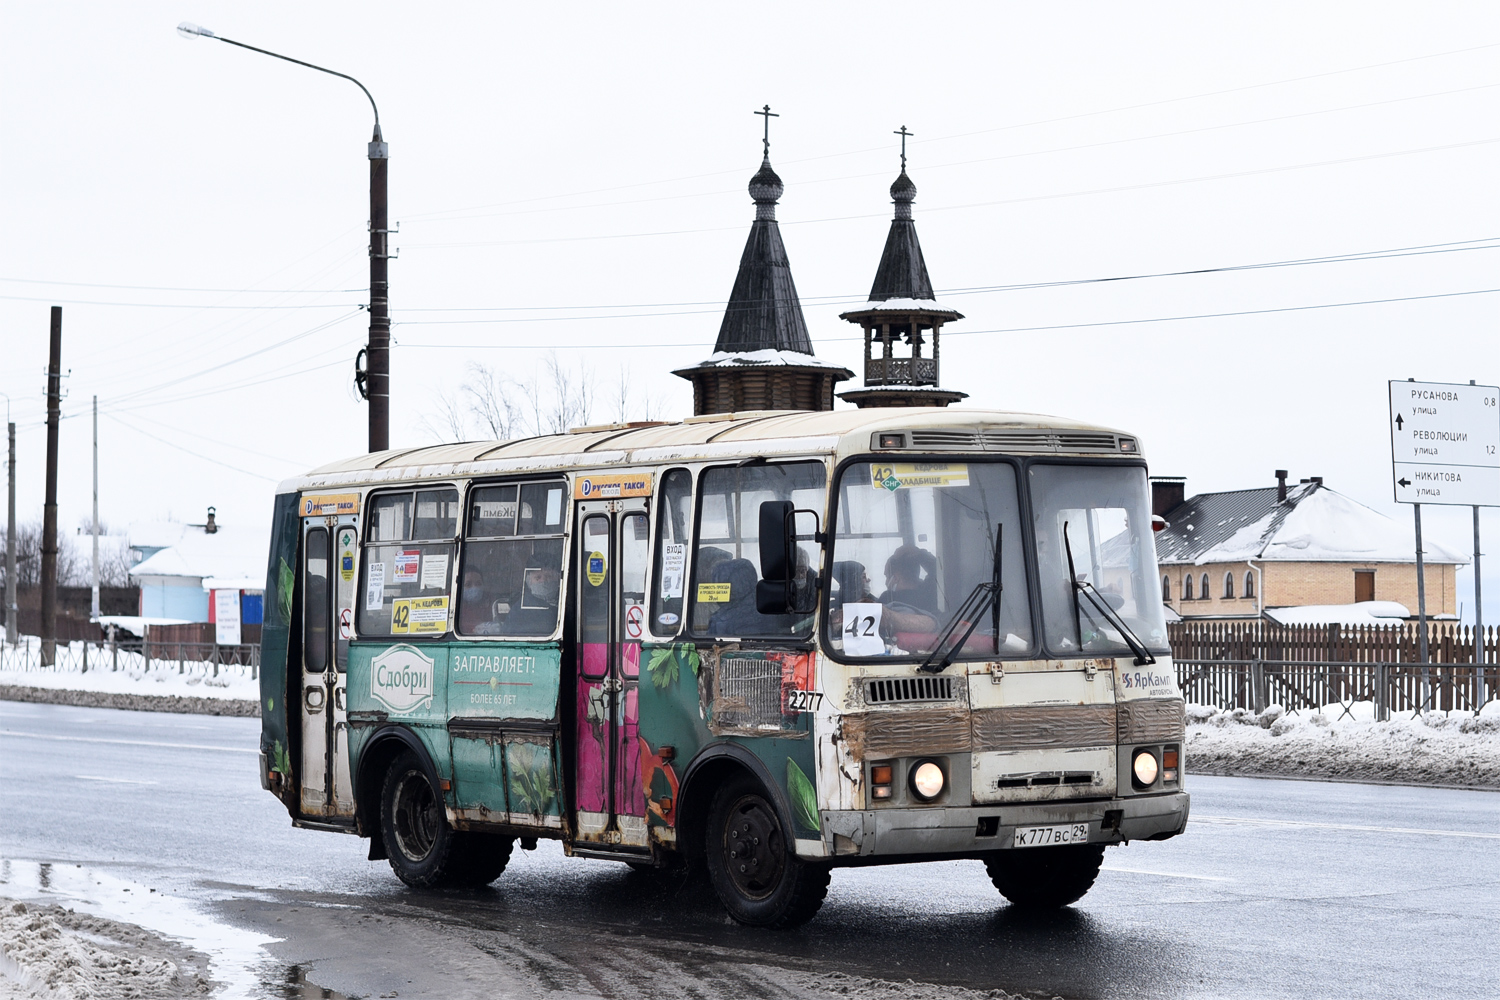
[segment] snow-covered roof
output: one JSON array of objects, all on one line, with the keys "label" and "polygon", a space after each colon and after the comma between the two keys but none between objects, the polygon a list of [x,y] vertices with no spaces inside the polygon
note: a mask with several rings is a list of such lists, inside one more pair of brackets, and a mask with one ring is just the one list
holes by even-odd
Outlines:
[{"label": "snow-covered roof", "polygon": [[[1164,515],[1170,526],[1155,536],[1158,562],[1164,565],[1235,563],[1248,560],[1294,562],[1415,562],[1414,526],[1389,517],[1315,481],[1289,488],[1285,502],[1278,501],[1276,488],[1200,494],[1181,503]],[[1424,560],[1440,564],[1466,564],[1467,558],[1430,540],[1424,540]]]},{"label": "snow-covered roof", "polygon": [[207,577],[202,580],[202,588],[207,591],[226,589],[263,592],[265,585],[265,576],[248,577]]},{"label": "snow-covered roof", "polygon": [[269,534],[235,525],[219,525],[216,533],[208,534],[201,528],[186,525],[178,540],[130,569],[131,577],[168,577],[257,579],[257,586],[264,586],[264,571],[269,543]]},{"label": "snow-covered roof", "polygon": [[1390,601],[1370,601],[1343,605],[1317,605],[1271,608],[1264,609],[1263,614],[1272,621],[1282,625],[1315,624],[1369,625],[1400,623],[1411,617],[1411,612],[1405,605]]},{"label": "snow-covered roof", "polygon": [[881,300],[871,300],[846,310],[840,314],[840,318],[863,313],[890,311],[911,312],[916,311],[946,313],[955,319],[963,318],[962,314],[945,304],[933,299],[903,298],[890,298]]},{"label": "snow-covered roof", "polygon": [[790,366],[822,368],[849,371],[843,366],[811,354],[788,350],[763,349],[749,352],[717,352],[693,367],[699,368],[749,366]]},{"label": "snow-covered roof", "polygon": [[177,543],[191,526],[178,522],[139,522],[131,524],[127,530],[127,536],[130,546],[138,548],[164,548]]}]

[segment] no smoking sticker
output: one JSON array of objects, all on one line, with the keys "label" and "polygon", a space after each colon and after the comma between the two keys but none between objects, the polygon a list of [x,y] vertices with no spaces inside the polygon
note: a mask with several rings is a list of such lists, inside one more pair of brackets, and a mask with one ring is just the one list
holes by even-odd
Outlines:
[{"label": "no smoking sticker", "polygon": [[339,638],[345,640],[352,639],[352,609],[348,608],[342,608],[339,614]]},{"label": "no smoking sticker", "polygon": [[644,617],[644,609],[642,605],[634,604],[626,608],[625,623],[626,636],[631,640],[639,640],[643,637]]}]

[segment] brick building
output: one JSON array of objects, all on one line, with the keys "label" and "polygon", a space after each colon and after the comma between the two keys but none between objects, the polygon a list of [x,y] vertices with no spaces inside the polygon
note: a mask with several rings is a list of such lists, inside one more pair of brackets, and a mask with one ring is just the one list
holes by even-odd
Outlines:
[{"label": "brick building", "polygon": [[[1153,512],[1169,522],[1156,536],[1163,602],[1183,618],[1257,618],[1268,608],[1348,604],[1376,601],[1400,603],[1415,614],[1418,605],[1413,526],[1391,518],[1326,487],[1319,476],[1288,487],[1285,472],[1278,472],[1278,486],[1185,496],[1185,480],[1163,477],[1152,480]],[[1428,616],[1456,616],[1455,569],[1468,560],[1426,539],[1424,561]]]}]

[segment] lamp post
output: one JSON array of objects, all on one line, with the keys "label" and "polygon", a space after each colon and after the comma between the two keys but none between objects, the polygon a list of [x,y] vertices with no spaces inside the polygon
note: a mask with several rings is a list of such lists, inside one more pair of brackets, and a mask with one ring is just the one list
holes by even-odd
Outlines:
[{"label": "lamp post", "polygon": [[356,370],[356,380],[361,396],[368,401],[368,442],[371,453],[389,448],[389,359],[390,325],[388,310],[388,243],[387,172],[389,155],[388,144],[383,140],[375,101],[363,84],[352,76],[220,36],[200,26],[183,21],[176,29],[185,39],[204,37],[296,64],[348,80],[358,86],[370,101],[375,118],[373,136],[368,146],[370,169],[370,299],[369,303],[370,323],[368,344],[360,353],[366,366]]}]

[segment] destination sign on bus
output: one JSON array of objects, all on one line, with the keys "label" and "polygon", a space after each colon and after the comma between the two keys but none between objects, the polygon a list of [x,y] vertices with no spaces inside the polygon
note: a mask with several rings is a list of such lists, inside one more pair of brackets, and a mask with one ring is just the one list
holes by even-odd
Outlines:
[{"label": "destination sign on bus", "polygon": [[871,465],[872,488],[894,491],[904,488],[935,487],[960,487],[969,485],[969,470],[967,464],[934,463],[884,464],[876,463]]},{"label": "destination sign on bus", "polygon": [[392,634],[440,634],[447,631],[449,597],[444,596],[397,599],[393,602],[391,628]]}]

